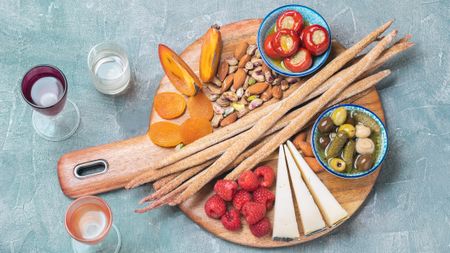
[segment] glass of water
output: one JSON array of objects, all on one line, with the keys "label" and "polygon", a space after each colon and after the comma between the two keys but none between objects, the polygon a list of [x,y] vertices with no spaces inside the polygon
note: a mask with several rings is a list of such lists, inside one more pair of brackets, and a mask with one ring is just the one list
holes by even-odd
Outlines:
[{"label": "glass of water", "polygon": [[88,64],[92,79],[97,90],[102,93],[109,95],[115,95],[123,93],[128,87],[131,79],[129,61],[126,53],[118,44],[111,42],[106,42],[95,45],[90,51],[88,57]]}]

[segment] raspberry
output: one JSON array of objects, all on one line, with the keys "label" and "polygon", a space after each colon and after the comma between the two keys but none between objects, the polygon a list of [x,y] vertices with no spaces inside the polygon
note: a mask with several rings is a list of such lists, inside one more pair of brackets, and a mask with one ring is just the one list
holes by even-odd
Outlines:
[{"label": "raspberry", "polygon": [[267,210],[271,209],[273,206],[275,200],[275,196],[273,192],[272,192],[266,188],[262,187],[259,187],[258,189],[253,192],[253,200],[256,202],[261,203],[265,205]]},{"label": "raspberry", "polygon": [[228,230],[234,231],[239,229],[241,228],[241,224],[239,212],[235,209],[231,209],[225,213],[221,218],[221,221],[224,227]]},{"label": "raspberry", "polygon": [[270,166],[261,166],[255,169],[255,173],[257,176],[260,183],[259,184],[260,186],[268,188],[272,186],[273,183],[275,178],[275,174],[273,170]]},{"label": "raspberry", "polygon": [[229,180],[218,180],[215,185],[214,188],[214,192],[218,195],[224,200],[227,201],[231,201],[233,198],[233,196],[236,191],[238,187],[237,183],[235,181]]},{"label": "raspberry", "polygon": [[225,214],[226,210],[226,206],[225,201],[218,195],[216,194],[212,196],[205,202],[204,209],[206,214],[210,217],[215,219],[219,219]]},{"label": "raspberry", "polygon": [[238,179],[238,183],[241,188],[247,191],[253,191],[257,189],[259,185],[258,177],[251,171],[246,171],[241,174],[240,175]]},{"label": "raspberry", "polygon": [[255,224],[249,226],[251,231],[253,235],[257,237],[261,237],[266,235],[270,233],[271,229],[271,224],[268,218],[266,217],[264,217],[264,218]]},{"label": "raspberry", "polygon": [[243,215],[248,224],[254,224],[261,220],[265,216],[266,212],[266,206],[263,204],[255,202],[250,201],[246,203],[245,203],[241,210],[241,212]]},{"label": "raspberry", "polygon": [[232,202],[234,208],[240,211],[243,205],[249,201],[253,200],[252,199],[252,195],[248,192],[244,190],[238,190],[235,195]]}]

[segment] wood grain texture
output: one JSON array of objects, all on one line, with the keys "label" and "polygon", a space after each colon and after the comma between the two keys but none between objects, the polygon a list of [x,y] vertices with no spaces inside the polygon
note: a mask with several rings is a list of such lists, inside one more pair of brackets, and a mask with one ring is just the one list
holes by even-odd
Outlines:
[{"label": "wood grain texture", "polygon": [[[68,197],[76,197],[84,195],[95,194],[121,188],[132,178],[141,173],[143,169],[160,157],[164,157],[175,150],[156,147],[146,135],[127,140],[85,149],[69,153],[62,156],[58,163],[58,176],[62,190]],[[212,184],[208,184],[195,196],[179,206],[182,211],[191,219],[203,228],[221,238],[242,245],[265,248],[291,246],[312,240],[327,234],[336,227],[330,228],[312,236],[306,237],[302,236],[299,240],[288,242],[275,242],[268,236],[261,238],[254,237],[245,223],[241,231],[233,232],[225,230],[220,221],[211,219],[205,215],[203,208],[205,200],[212,194]],[[350,180],[338,178],[326,172],[322,172],[318,174],[321,179],[351,216],[362,204],[371,190],[379,174],[378,170],[364,179]],[[225,58],[231,56],[237,44],[244,39],[249,43],[255,43],[257,30],[261,19],[251,19],[223,26],[221,30],[224,47],[222,57]],[[105,159],[109,165],[109,170],[103,174],[84,179],[78,179],[73,174],[73,169],[77,164],[98,159]],[[200,53],[201,37],[185,49],[180,55],[198,75],[198,61]],[[372,90],[370,93],[354,102],[372,110],[384,121],[384,115],[380,100],[376,90]],[[177,91],[165,76],[161,81],[157,92]],[[274,152],[264,163],[275,168],[277,156]],[[162,120],[153,109],[150,119],[150,124]],[[170,121],[181,123],[190,116],[187,111],[182,117]],[[267,213],[269,217],[273,221],[273,209]],[[334,44],[335,48],[339,50],[339,44]],[[292,92],[294,88],[289,90],[287,94]]]}]

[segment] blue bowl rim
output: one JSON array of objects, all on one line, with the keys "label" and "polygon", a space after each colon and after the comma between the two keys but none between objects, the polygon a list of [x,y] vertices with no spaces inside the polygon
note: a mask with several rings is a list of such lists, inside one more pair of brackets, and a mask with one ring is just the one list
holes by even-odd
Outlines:
[{"label": "blue bowl rim", "polygon": [[[258,30],[257,37],[257,46],[260,53],[261,57],[266,64],[273,70],[279,74],[287,76],[296,77],[301,77],[306,76],[314,72],[325,64],[331,52],[331,30],[325,18],[319,13],[313,9],[307,6],[296,4],[290,4],[281,6],[273,10],[266,15],[260,25]],[[283,8],[288,8],[290,7],[300,7],[308,9],[320,17],[324,21],[325,25],[330,37],[330,43],[327,50],[323,56],[322,60],[316,67],[306,70],[302,72],[286,72],[278,68],[274,67],[271,61],[268,60],[262,52],[263,50],[260,43],[261,30],[263,26],[266,22],[268,18],[272,16],[275,12]]]},{"label": "blue bowl rim", "polygon": [[317,157],[319,156],[316,145],[314,140],[317,133],[317,126],[319,121],[330,111],[340,107],[356,107],[361,109],[367,112],[375,117],[381,125],[382,130],[386,137],[385,139],[386,143],[385,147],[382,151],[382,156],[378,163],[376,164],[369,170],[364,173],[355,175],[342,173],[337,172],[328,167],[328,165],[324,164],[320,158],[317,158],[317,160],[325,170],[334,175],[341,178],[350,179],[356,179],[361,178],[367,176],[371,174],[378,169],[385,159],[388,152],[389,143],[388,140],[389,140],[388,133],[386,129],[385,125],[381,119],[373,112],[369,109],[360,105],[354,104],[339,104],[331,107],[327,109],[319,115],[312,127],[312,133],[310,142],[311,142],[314,155]]}]

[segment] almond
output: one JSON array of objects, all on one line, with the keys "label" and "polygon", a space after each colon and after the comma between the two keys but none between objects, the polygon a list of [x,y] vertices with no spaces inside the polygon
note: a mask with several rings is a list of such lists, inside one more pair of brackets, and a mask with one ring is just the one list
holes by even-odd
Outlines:
[{"label": "almond", "polygon": [[261,99],[265,102],[269,101],[272,97],[272,93],[271,89],[272,91],[271,87],[269,87],[266,89],[267,90],[263,92],[261,96]]},{"label": "almond", "polygon": [[268,87],[268,84],[263,82],[259,82],[261,83],[257,83],[249,87],[246,91],[250,95],[255,95],[263,93]]},{"label": "almond", "polygon": [[232,86],[235,91],[236,91],[242,86],[244,82],[246,77],[246,73],[242,68],[238,68],[238,70],[234,73],[233,86]]},{"label": "almond", "polygon": [[281,99],[283,96],[283,92],[280,86],[279,85],[277,86],[273,86],[271,90],[273,97],[277,99]]},{"label": "almond", "polygon": [[251,57],[250,55],[245,54],[240,60],[238,66],[239,68],[243,68],[245,67],[246,63],[250,61]]},{"label": "almond", "polygon": [[237,112],[234,112],[230,114],[226,117],[220,121],[220,126],[223,127],[224,127],[234,122],[238,119],[238,115]]},{"label": "almond", "polygon": [[231,74],[229,75],[224,79],[223,84],[221,88],[221,92],[224,93],[222,92],[228,91],[232,84],[233,84],[234,74]]},{"label": "almond", "polygon": [[239,60],[245,55],[248,47],[248,43],[244,41],[243,41],[238,44],[238,45],[235,49],[234,53],[234,57]]},{"label": "almond", "polygon": [[227,62],[225,61],[223,61],[220,65],[218,71],[218,76],[219,80],[223,82],[226,77],[228,73],[228,70],[229,66]]},{"label": "almond", "polygon": [[271,71],[269,67],[263,62],[262,65],[262,69],[263,73],[265,73],[269,71],[270,72]]}]

